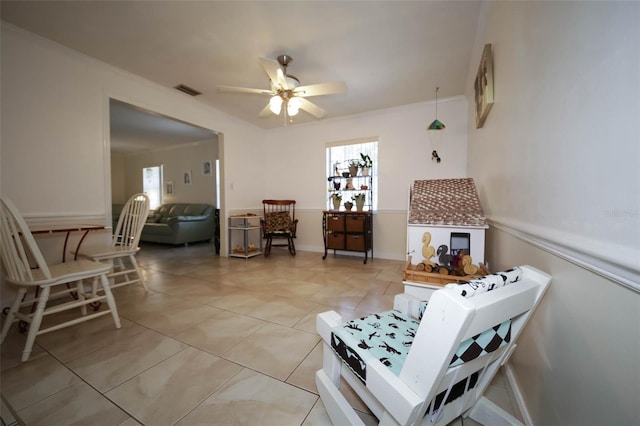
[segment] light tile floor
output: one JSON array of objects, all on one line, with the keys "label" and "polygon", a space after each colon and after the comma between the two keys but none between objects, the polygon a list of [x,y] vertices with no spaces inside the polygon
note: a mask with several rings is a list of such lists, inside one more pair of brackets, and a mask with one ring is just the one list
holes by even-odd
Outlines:
[{"label": "light tile floor", "polygon": [[[139,285],[114,290],[122,325],[122,329],[115,329],[109,316],[39,336],[30,360],[24,364],[19,361],[25,338],[14,328],[2,346],[1,372],[2,420],[7,424],[46,425],[150,425],[329,425],[330,421],[318,396],[313,374],[321,367],[322,347],[315,329],[315,314],[334,309],[347,320],[391,308],[394,295],[403,292],[401,281],[404,262],[374,259],[364,265],[361,258],[331,255],[323,261],[320,253],[300,252],[293,258],[285,249],[274,249],[269,259],[261,256],[245,259],[215,256],[211,243],[185,246],[144,245],[137,258],[143,269],[150,291],[145,293]],[[509,412],[520,415],[503,376],[499,374],[486,393],[490,399]],[[353,394],[349,399],[367,425],[377,421]],[[470,419],[457,419],[452,425],[478,425]]]}]

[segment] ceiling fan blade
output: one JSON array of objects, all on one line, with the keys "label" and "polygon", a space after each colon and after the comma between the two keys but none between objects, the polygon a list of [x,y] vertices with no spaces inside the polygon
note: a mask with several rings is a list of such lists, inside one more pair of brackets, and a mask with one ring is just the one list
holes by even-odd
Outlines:
[{"label": "ceiling fan blade", "polygon": [[270,109],[270,107],[269,102],[260,112],[258,115],[261,118],[266,118],[272,116],[273,114]]},{"label": "ceiling fan blade", "polygon": [[217,88],[219,92],[237,93],[260,94],[269,95],[273,95],[273,91],[262,89],[246,88],[238,87],[222,86],[218,86]]},{"label": "ceiling fan blade", "polygon": [[284,73],[278,62],[272,59],[266,58],[259,58],[260,62],[271,81],[273,85],[279,86],[285,90],[289,90],[288,84],[285,78]]},{"label": "ceiling fan blade", "polygon": [[307,97],[323,95],[336,94],[347,93],[347,88],[346,83],[342,82],[335,82],[331,83],[323,83],[304,86],[300,86],[294,90],[295,95],[301,97]]},{"label": "ceiling fan blade", "polygon": [[326,111],[320,107],[313,103],[303,98],[299,97],[300,103],[300,108],[306,111],[317,118],[322,118],[326,115]]}]

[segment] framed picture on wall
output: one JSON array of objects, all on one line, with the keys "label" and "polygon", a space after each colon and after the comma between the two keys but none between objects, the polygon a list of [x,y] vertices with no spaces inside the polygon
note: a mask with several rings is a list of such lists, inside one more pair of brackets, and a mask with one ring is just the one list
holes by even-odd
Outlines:
[{"label": "framed picture on wall", "polygon": [[207,160],[202,162],[202,174],[205,176],[211,176],[212,174],[212,162],[211,160]]},{"label": "framed picture on wall", "polygon": [[186,185],[191,185],[192,183],[192,171],[190,170],[183,172],[183,183]]},{"label": "framed picture on wall", "polygon": [[492,44],[485,44],[481,60],[474,83],[475,95],[476,117],[476,128],[481,128],[494,102],[493,62],[492,53]]},{"label": "framed picture on wall", "polygon": [[169,195],[173,195],[174,193],[174,182],[172,181],[170,181],[166,183],[166,194]]}]

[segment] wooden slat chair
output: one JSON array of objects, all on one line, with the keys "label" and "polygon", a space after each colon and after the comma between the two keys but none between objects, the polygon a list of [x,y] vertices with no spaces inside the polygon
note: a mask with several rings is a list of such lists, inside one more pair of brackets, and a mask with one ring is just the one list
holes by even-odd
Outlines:
[{"label": "wooden slat chair", "polygon": [[468,416],[485,425],[520,425],[519,421],[482,396],[501,365],[505,364],[515,348],[517,339],[550,284],[550,276],[529,266],[523,266],[460,284],[450,284],[432,294],[421,319],[413,316],[420,313],[420,303],[409,295],[397,295],[393,306],[406,311],[394,310],[343,323],[340,316],[332,310],[317,316],[317,329],[324,342],[323,367],[316,374],[316,384],[323,403],[334,425],[362,425],[362,422],[340,391],[341,378],[349,384],[382,424],[403,425],[446,425],[461,415]]},{"label": "wooden slat chair", "polygon": [[[1,198],[0,203],[0,250],[7,283],[18,287],[16,299],[8,311],[6,320],[3,326],[0,343],[4,341],[12,324],[16,321],[23,321],[30,325],[23,351],[22,362],[29,359],[36,336],[111,313],[116,328],[120,328],[121,324],[106,275],[110,269],[109,265],[85,259],[69,261],[55,265],[48,265],[34,239],[21,214],[9,199]],[[68,310],[80,307],[81,316],[41,330],[41,324],[44,316]],[[100,303],[106,298],[109,309],[87,315],[86,305]],[[47,302],[75,292],[77,299],[47,307]],[[86,279],[93,279],[92,294],[85,291],[82,281]],[[105,295],[98,296],[95,290],[99,281]],[[33,312],[20,310],[35,304],[36,308]],[[28,290],[33,290],[33,295],[27,295]],[[76,286],[66,286],[72,283]]]},{"label": "wooden slat chair", "polygon": [[116,288],[132,284],[139,283],[147,290],[142,273],[136,261],[135,256],[139,250],[139,241],[144,225],[149,214],[149,199],[146,194],[140,193],[132,196],[124,205],[114,232],[111,245],[107,248],[95,248],[89,251],[80,251],[79,256],[102,262],[113,262],[113,268],[107,277],[114,279],[111,288]]},{"label": "wooden slat chair", "polygon": [[[264,253],[265,257],[269,256],[272,247],[278,246],[287,247],[291,255],[295,256],[296,252],[294,242],[298,220],[295,217],[295,200],[263,200],[264,215],[261,219],[261,225],[263,233],[263,237],[266,241]],[[287,239],[286,243],[278,244],[273,243],[273,239]]]}]

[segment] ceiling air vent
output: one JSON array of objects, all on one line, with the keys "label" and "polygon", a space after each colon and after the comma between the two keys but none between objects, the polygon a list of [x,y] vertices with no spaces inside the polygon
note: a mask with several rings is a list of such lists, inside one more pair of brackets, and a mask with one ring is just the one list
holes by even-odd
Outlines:
[{"label": "ceiling air vent", "polygon": [[194,89],[183,84],[180,84],[174,87],[174,88],[178,90],[191,96],[197,96],[202,94],[202,93]]}]

